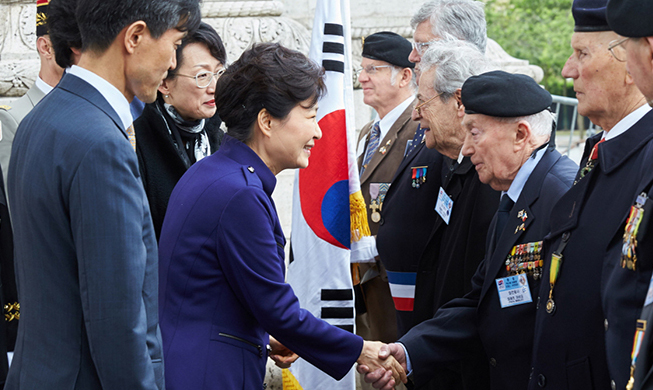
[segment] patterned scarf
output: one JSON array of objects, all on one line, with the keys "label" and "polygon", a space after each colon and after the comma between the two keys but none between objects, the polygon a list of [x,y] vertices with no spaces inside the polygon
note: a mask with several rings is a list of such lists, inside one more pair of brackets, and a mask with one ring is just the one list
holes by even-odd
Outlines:
[{"label": "patterned scarf", "polygon": [[[198,161],[210,154],[210,149],[208,137],[206,131],[204,130],[205,118],[198,121],[188,121],[183,119],[172,105],[165,103],[164,104],[166,111],[175,122],[179,130],[189,134],[195,135],[195,141],[193,146],[195,159]],[[191,145],[185,145],[188,150]]]}]

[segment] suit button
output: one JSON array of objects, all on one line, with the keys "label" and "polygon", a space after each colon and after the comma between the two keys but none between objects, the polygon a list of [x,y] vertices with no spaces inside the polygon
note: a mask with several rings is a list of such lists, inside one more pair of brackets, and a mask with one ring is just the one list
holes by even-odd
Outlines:
[{"label": "suit button", "polygon": [[608,331],[609,326],[608,321],[607,319],[604,319],[604,325],[605,331]]},{"label": "suit button", "polygon": [[611,380],[611,388],[612,390],[616,390],[616,384],[614,380]]},{"label": "suit button", "polygon": [[538,377],[538,386],[544,388],[546,385],[546,379],[544,375],[542,374],[541,373]]},{"label": "suit button", "polygon": [[490,358],[489,362],[492,367],[496,367],[497,363],[496,359],[494,358]]},{"label": "suit button", "polygon": [[380,222],[379,220],[379,225],[384,225],[384,219],[382,216]]}]

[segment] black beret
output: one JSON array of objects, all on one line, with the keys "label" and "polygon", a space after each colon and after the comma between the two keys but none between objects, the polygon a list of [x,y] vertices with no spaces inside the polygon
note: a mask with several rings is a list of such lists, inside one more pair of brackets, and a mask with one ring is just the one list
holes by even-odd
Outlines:
[{"label": "black beret", "polygon": [[517,117],[530,115],[538,113],[551,106],[552,100],[551,94],[538,85],[531,77],[520,74],[512,74],[502,71],[492,71],[481,75],[473,76],[466,80],[462,87],[461,94],[461,99],[467,114],[482,114],[497,117]]},{"label": "black beret", "polygon": [[575,22],[575,26],[574,31],[579,32],[590,32],[611,31],[606,18],[606,8],[608,0],[573,0],[572,12]]},{"label": "black beret", "polygon": [[653,23],[651,23],[651,17],[653,14],[653,1],[649,0],[610,0],[607,7],[607,19],[610,26],[614,31],[620,35],[627,37],[644,37],[653,36]]},{"label": "black beret", "polygon": [[395,33],[386,31],[376,33],[364,38],[363,43],[362,56],[370,59],[384,61],[396,66],[403,68],[414,68],[415,64],[409,61],[408,58],[412,49],[412,44],[405,38]]}]

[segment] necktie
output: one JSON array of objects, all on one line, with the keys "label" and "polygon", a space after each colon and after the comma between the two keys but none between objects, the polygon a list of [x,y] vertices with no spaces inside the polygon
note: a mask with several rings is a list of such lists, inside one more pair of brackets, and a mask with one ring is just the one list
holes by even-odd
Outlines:
[{"label": "necktie", "polygon": [[130,142],[135,152],[136,149],[136,141],[134,129],[133,124],[131,124],[126,130],[127,135]]},{"label": "necktie", "polygon": [[420,126],[422,125],[418,125],[418,127],[412,140],[410,146],[406,151],[405,156],[408,156],[423,140],[425,129]]},{"label": "necktie", "polygon": [[579,171],[579,177],[574,184],[579,180],[588,174],[593,168],[598,158],[598,145],[605,141],[605,139],[601,139],[600,141],[596,143],[592,149],[589,157],[587,161],[585,166]]},{"label": "necktie", "polygon": [[507,194],[503,194],[500,203],[497,213],[497,222],[494,235],[495,239],[495,248],[498,241],[498,239],[504,229],[508,219],[510,211],[513,207],[514,203]]},{"label": "necktie", "polygon": [[379,143],[380,139],[380,128],[378,120],[374,125],[370,133],[367,150],[363,163],[360,174],[361,176],[372,158],[372,157],[378,148]]}]

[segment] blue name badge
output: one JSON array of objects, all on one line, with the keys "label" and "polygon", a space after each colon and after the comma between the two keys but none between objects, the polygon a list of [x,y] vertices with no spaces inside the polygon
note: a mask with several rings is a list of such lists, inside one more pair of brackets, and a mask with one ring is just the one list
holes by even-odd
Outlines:
[{"label": "blue name badge", "polygon": [[526,274],[517,275],[496,279],[496,283],[499,295],[501,307],[504,308],[518,305],[532,302],[532,299]]}]

